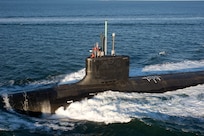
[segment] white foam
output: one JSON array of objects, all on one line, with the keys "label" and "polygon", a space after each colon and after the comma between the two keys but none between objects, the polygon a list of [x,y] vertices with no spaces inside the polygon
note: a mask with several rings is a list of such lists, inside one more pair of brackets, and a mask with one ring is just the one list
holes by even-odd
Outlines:
[{"label": "white foam", "polygon": [[110,105],[111,101],[110,99],[102,99],[108,94],[106,93],[111,93],[109,92],[105,92],[100,95],[104,95],[102,97],[99,95],[92,99],[86,99],[80,102],[75,102],[70,105],[65,111],[64,108],[65,107],[60,107],[56,112],[56,114],[61,116],[65,116],[72,119],[81,120],[87,120],[97,122],[111,123],[118,122],[129,122],[131,119],[124,114],[124,115],[119,112],[116,104],[111,104]]},{"label": "white foam", "polygon": [[158,64],[154,65],[146,66],[142,69],[143,72],[156,71],[170,71],[181,70],[192,69],[204,67],[204,60],[194,61],[186,60],[186,61],[175,63],[170,63]]},{"label": "white foam", "polygon": [[[125,93],[109,91],[104,92],[98,94],[91,99],[87,99],[77,102],[72,103],[70,106],[65,109],[61,107],[56,111],[56,115],[78,120],[87,120],[97,122],[112,123],[119,122],[123,123],[124,122],[129,122],[133,118],[150,118],[160,120],[168,120],[168,116],[189,117],[196,118],[200,118],[204,117],[204,93],[202,93],[204,90],[204,85],[198,85],[198,86],[186,88],[171,92],[161,94],[135,93]],[[160,116],[164,114],[166,116]]]},{"label": "white foam", "polygon": [[160,54],[158,55],[166,55],[166,51],[162,51],[158,53]]},{"label": "white foam", "polygon": [[55,130],[67,131],[72,130],[75,128],[75,124],[72,122],[65,120],[66,121],[62,120],[51,120],[47,118],[45,120],[41,119],[38,120],[36,119],[35,118],[36,122],[34,124],[36,128],[36,129],[43,128],[43,129],[48,131],[52,130],[56,131]]},{"label": "white foam", "polygon": [[12,108],[9,102],[8,94],[3,94],[2,96],[4,104],[5,104],[4,108],[6,108],[8,110],[12,110]]},{"label": "white foam", "polygon": [[69,74],[68,74],[61,80],[59,84],[64,84],[73,83],[78,81],[82,79],[85,75],[85,68],[82,69],[76,72]]}]

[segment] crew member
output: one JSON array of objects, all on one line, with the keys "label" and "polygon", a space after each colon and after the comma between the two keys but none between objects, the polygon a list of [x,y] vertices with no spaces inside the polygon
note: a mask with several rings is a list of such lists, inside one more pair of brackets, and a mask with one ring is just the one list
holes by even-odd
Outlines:
[{"label": "crew member", "polygon": [[91,58],[99,57],[100,55],[100,51],[98,43],[95,43],[97,44],[93,47],[91,55]]}]

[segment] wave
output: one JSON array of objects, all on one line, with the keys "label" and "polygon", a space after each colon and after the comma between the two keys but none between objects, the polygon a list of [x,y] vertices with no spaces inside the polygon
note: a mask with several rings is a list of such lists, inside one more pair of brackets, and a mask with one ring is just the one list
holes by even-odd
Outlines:
[{"label": "wave", "polygon": [[175,71],[180,71],[184,72],[189,71],[194,71],[203,70],[204,68],[204,60],[197,60],[199,61],[193,60],[186,60],[182,62],[172,63],[168,63],[160,64],[145,66],[142,70],[142,72],[154,72]]},{"label": "wave", "polygon": [[[194,17],[136,17],[132,16],[120,17],[86,17],[88,16],[83,17],[79,16],[81,17],[10,17],[0,18],[0,24],[41,24],[71,24],[82,23],[86,24],[86,23],[90,24],[103,23],[104,20],[108,20],[112,23],[131,23],[139,21],[139,22],[143,21],[147,22],[146,21],[154,23],[159,22],[164,22],[168,21],[170,24],[172,20],[173,22],[177,21],[182,21],[185,22],[185,23],[189,21],[191,22],[193,21],[195,23],[199,21],[204,21],[204,17],[198,17],[200,16]],[[182,22],[178,22],[180,23]]]},{"label": "wave", "polygon": [[41,88],[47,88],[52,86],[58,83],[59,81],[62,77],[62,75],[58,76],[55,76],[47,78],[49,79],[35,80],[31,81],[23,80],[8,80],[10,81],[0,83],[0,94],[3,94],[9,92],[9,93],[14,92],[30,90],[35,90]]},{"label": "wave", "polygon": [[[108,91],[101,93],[97,94],[94,98],[90,99],[86,99],[79,102],[75,102],[65,109],[61,107],[55,112],[57,116],[65,117],[77,120],[87,120],[97,122],[103,122],[107,124],[112,123],[125,123],[130,121],[135,118],[139,119],[148,118],[159,121],[163,121],[167,123],[171,123],[177,127],[181,129],[189,129],[186,131],[192,131],[195,127],[200,128],[199,131],[204,130],[204,127],[198,123],[204,124],[204,94],[202,93],[204,90],[204,85],[199,85],[195,87],[191,87],[161,94],[133,93],[125,93]],[[189,118],[196,119],[195,120],[189,120]],[[191,124],[188,122],[191,121]],[[199,123],[197,122],[199,119]],[[201,132],[204,133],[204,131]]]},{"label": "wave", "polygon": [[[197,85],[199,86],[177,90],[173,92],[169,92],[162,94],[151,94],[129,93],[123,93],[108,91],[100,93],[91,99],[86,99],[82,101],[73,103],[66,109],[61,107],[56,111],[56,115],[73,119],[78,120],[87,120],[97,122],[103,122],[107,124],[112,123],[119,123],[117,122],[123,123],[130,122],[134,118],[141,119],[146,118],[150,118],[158,121],[163,121],[167,123],[172,123],[177,127],[181,127],[181,129],[189,129],[186,131],[192,131],[195,126],[204,130],[204,127],[199,125],[197,121],[198,119],[200,124],[204,124],[204,108],[203,110],[204,105],[203,100],[204,102],[204,96],[203,91],[204,85]],[[195,120],[190,120],[192,124],[188,124],[190,118]]]},{"label": "wave", "polygon": [[3,94],[9,92],[16,92],[26,90],[35,90],[41,88],[46,88],[51,87],[57,84],[60,85],[65,84],[74,83],[82,79],[85,75],[85,68],[84,68],[80,70],[79,71],[64,75],[55,76],[49,77],[51,76],[47,76],[50,78],[46,79],[38,80],[26,82],[24,82],[24,80],[17,82],[22,82],[21,84],[17,84],[15,80],[9,80],[8,82],[0,83],[0,94]]},{"label": "wave", "polygon": [[28,131],[28,129],[31,133],[33,132],[37,132],[46,133],[44,134],[51,132],[49,131],[54,131],[55,133],[58,131],[69,131],[74,129],[75,128],[75,124],[72,122],[65,120],[55,120],[47,118],[34,118],[21,115],[18,114],[14,112],[4,112],[0,110],[1,113],[0,117],[1,121],[0,126],[0,131],[10,131],[21,130]]},{"label": "wave", "polygon": [[59,82],[60,86],[62,84],[74,83],[82,79],[85,75],[85,68],[82,69],[76,72],[69,74],[68,74]]}]

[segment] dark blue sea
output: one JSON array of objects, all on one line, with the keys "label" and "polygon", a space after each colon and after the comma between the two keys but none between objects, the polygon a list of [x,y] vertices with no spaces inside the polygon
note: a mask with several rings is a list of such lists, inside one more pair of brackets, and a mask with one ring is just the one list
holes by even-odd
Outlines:
[{"label": "dark blue sea", "polygon": [[[104,30],[104,21],[108,19],[108,53],[110,54],[112,32],[116,33],[116,55],[130,55],[130,76],[149,75],[153,74],[195,71],[204,70],[204,1],[190,2],[175,2],[109,1],[88,1],[50,0],[0,0],[0,93],[3,97],[12,92],[25,91],[48,86],[54,84],[62,84],[79,81],[85,74],[85,59],[90,55],[89,51],[96,42],[100,42],[100,35]],[[0,136],[43,135],[65,135],[80,136],[86,135],[90,136],[101,135],[119,136],[123,135],[130,136],[199,136],[204,135],[204,84],[199,85],[160,94],[136,93],[125,93],[113,92],[110,90],[98,94],[92,98],[72,103],[69,108],[65,109],[59,108],[54,115],[45,115],[40,118],[31,117],[19,114],[10,109],[6,110],[0,109]]]}]

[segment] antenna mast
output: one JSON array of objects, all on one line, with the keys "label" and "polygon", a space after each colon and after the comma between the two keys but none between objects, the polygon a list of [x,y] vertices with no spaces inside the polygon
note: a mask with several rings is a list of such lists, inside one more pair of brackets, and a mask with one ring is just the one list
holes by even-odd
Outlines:
[{"label": "antenna mast", "polygon": [[107,25],[107,21],[105,21],[105,42],[104,40],[105,44],[104,42],[105,45],[104,50],[105,54],[103,55],[107,55],[107,30],[108,32],[107,28],[108,29]]}]

